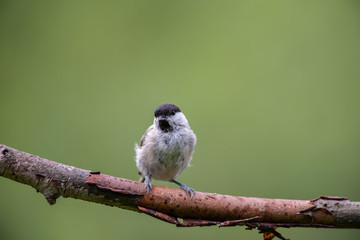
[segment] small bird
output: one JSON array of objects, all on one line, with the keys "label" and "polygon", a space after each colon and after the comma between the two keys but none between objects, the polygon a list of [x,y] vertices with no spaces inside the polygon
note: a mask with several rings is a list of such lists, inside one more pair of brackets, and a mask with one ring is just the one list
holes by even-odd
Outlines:
[{"label": "small bird", "polygon": [[186,185],[175,180],[175,178],[190,164],[196,143],[196,136],[190,127],[188,122],[185,116],[177,106],[172,104],[162,104],[154,110],[154,123],[146,130],[139,143],[135,145],[136,159],[136,164],[141,176],[139,181],[144,182],[145,180],[145,187],[147,190],[147,194],[149,194],[152,187],[151,178],[160,180],[173,182],[177,184],[193,198],[194,190]]}]

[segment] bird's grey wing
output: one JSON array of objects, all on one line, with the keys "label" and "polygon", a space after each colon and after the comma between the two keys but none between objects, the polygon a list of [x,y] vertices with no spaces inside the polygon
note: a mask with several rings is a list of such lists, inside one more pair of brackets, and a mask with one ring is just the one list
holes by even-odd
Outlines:
[{"label": "bird's grey wing", "polygon": [[[146,137],[147,139],[148,134],[154,126],[152,124],[145,132],[141,138],[139,142],[139,145],[137,147],[140,149],[144,144]],[[141,172],[140,171],[137,173],[141,176],[139,180],[140,182],[144,182],[145,178],[143,177]]]},{"label": "bird's grey wing", "polygon": [[154,127],[152,124],[145,132],[141,138],[139,143],[139,147],[142,147],[144,144],[146,138],[150,130],[154,128]]}]

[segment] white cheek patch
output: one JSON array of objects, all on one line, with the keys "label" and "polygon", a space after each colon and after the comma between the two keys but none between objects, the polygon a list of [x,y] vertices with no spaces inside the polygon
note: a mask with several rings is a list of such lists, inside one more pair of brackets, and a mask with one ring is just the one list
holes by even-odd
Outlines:
[{"label": "white cheek patch", "polygon": [[188,122],[185,116],[182,112],[178,112],[170,118],[171,120],[171,124],[180,126],[187,126],[188,124]]}]

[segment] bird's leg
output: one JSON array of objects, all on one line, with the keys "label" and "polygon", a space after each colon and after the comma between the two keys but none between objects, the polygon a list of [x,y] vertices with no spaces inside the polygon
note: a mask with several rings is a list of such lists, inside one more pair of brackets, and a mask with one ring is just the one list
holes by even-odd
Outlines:
[{"label": "bird's leg", "polygon": [[138,174],[140,177],[139,182],[144,182],[145,180],[145,178],[143,177],[141,172],[139,170]]},{"label": "bird's leg", "polygon": [[174,179],[171,181],[175,183],[178,185],[189,194],[192,199],[193,197],[193,195],[195,191],[193,191],[195,190],[191,188],[182,183],[177,181]]},{"label": "bird's leg", "polygon": [[151,176],[150,175],[146,175],[148,176],[145,176],[145,182],[144,180],[145,184],[145,187],[147,191],[147,194],[149,194],[152,188],[151,180]]}]

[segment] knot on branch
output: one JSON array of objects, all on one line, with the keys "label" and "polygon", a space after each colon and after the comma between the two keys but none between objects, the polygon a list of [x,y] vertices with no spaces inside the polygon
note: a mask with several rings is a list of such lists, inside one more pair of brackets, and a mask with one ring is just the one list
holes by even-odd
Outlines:
[{"label": "knot on branch", "polygon": [[50,178],[44,175],[37,173],[35,175],[38,180],[36,187],[37,191],[43,194],[45,198],[50,205],[54,205],[56,203],[56,199],[61,196],[60,195],[59,186],[57,182],[51,176]]},{"label": "knot on branch", "polygon": [[[2,177],[5,173],[5,172],[9,170],[11,165],[13,165],[16,159],[13,153],[10,148],[4,145],[0,144],[0,174]],[[14,174],[12,171],[11,174]]]}]

